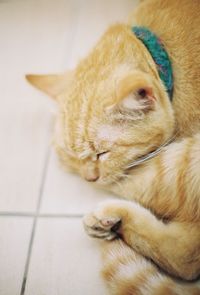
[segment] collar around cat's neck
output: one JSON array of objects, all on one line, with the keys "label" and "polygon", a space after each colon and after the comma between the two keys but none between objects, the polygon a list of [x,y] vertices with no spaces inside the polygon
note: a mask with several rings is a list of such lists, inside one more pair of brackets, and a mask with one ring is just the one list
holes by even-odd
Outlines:
[{"label": "collar around cat's neck", "polygon": [[138,39],[141,40],[150,53],[157,67],[160,78],[163,82],[170,99],[172,102],[173,92],[173,78],[172,67],[170,59],[168,54],[160,40],[155,34],[145,27],[135,26],[131,28],[133,29],[132,30]]}]

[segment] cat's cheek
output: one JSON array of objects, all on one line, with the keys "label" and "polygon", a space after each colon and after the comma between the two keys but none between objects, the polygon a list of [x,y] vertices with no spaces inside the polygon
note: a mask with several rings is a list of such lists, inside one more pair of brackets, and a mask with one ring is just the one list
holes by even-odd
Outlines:
[{"label": "cat's cheek", "polygon": [[98,180],[97,179],[97,184],[104,187],[108,186],[112,184],[118,179],[117,174],[117,173],[114,168],[106,167],[108,166],[103,166],[103,162],[101,166],[99,169],[99,174],[100,176]]}]

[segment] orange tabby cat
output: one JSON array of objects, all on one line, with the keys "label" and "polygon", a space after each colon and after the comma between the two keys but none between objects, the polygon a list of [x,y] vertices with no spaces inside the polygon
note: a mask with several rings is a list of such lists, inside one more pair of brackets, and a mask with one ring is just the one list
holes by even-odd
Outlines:
[{"label": "orange tabby cat", "polygon": [[[46,76],[28,75],[28,80],[34,85],[57,99],[60,108],[55,135],[55,147],[64,166],[70,167],[85,178],[129,200],[113,200],[102,203],[97,209],[84,217],[84,225],[89,235],[110,241],[105,243],[103,275],[108,285],[111,294],[126,295],[130,294],[151,295],[174,294],[179,295],[200,294],[200,281],[185,282],[179,279],[190,280],[198,279],[200,272],[200,106],[200,0],[147,0],[142,2],[131,17],[129,24],[118,24],[110,27],[89,55],[82,60],[75,70],[67,74]],[[132,30],[132,26],[143,26],[158,36],[167,52],[172,65],[174,85],[172,101],[159,74],[158,68],[148,49]]]}]

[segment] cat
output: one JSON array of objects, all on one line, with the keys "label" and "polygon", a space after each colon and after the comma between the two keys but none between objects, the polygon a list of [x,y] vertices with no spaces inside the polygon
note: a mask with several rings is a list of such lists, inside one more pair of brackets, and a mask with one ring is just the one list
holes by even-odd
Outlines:
[{"label": "cat", "polygon": [[[105,239],[102,256],[104,263],[102,273],[111,294],[118,295],[161,295],[165,294],[188,295],[200,295],[200,282],[198,278],[200,271],[200,100],[200,0],[143,0],[131,15],[127,24],[116,24],[110,27],[87,57],[80,61],[76,69],[63,74],[51,75],[27,75],[27,81],[57,100],[60,109],[56,123],[54,145],[62,164],[79,174],[88,181],[113,192],[126,200],[109,200],[100,204],[94,211],[87,214],[83,220],[85,229],[90,236]],[[161,65],[157,60],[158,54],[161,59]]]}]

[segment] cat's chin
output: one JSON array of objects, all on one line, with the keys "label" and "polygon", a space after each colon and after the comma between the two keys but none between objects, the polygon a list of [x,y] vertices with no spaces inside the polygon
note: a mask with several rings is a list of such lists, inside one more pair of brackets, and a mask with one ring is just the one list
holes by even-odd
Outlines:
[{"label": "cat's chin", "polygon": [[100,188],[110,189],[108,188],[111,187],[112,187],[116,185],[123,180],[123,177],[119,177],[114,180],[113,181],[113,177],[109,178],[110,177],[100,177],[95,183],[94,181],[94,185]]},{"label": "cat's chin", "polygon": [[101,188],[104,187],[106,187],[113,184],[114,182],[108,179],[103,179],[99,178],[95,183],[94,181],[94,185]]}]

